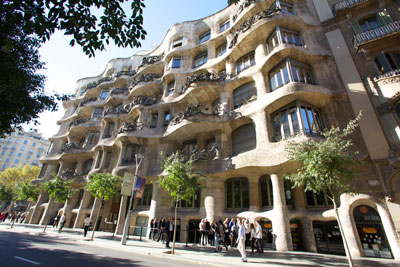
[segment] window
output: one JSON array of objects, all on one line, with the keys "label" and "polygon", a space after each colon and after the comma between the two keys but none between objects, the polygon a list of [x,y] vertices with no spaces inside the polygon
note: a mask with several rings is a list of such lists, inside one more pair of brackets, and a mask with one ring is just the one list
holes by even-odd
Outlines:
[{"label": "window", "polygon": [[226,183],[226,205],[227,209],[244,209],[249,208],[249,184],[247,178],[236,178],[234,179],[229,179]]},{"label": "window", "polygon": [[144,186],[144,190],[142,198],[136,198],[137,203],[136,206],[136,207],[141,208],[146,207],[150,207],[151,202],[152,198],[152,190],[153,192],[152,184],[147,184]]},{"label": "window", "polygon": [[5,151],[2,151],[1,155],[5,155]]},{"label": "window", "polygon": [[233,93],[233,101],[234,107],[235,109],[245,104],[246,104],[253,99],[257,98],[257,93],[256,89],[255,84],[254,82],[249,82],[235,89]]},{"label": "window", "polygon": [[41,152],[38,152],[36,155],[37,159],[38,158],[41,156]]},{"label": "window", "polygon": [[33,152],[33,149],[31,149],[27,152],[30,154],[34,153]]},{"label": "window", "polygon": [[182,150],[184,154],[190,156],[196,151],[197,151],[198,145],[196,140],[188,140],[190,141],[185,141],[183,144],[183,148]]},{"label": "window", "polygon": [[363,32],[364,32],[380,27],[380,26],[376,17],[372,17],[372,18],[365,19],[359,22],[359,26],[360,26]]},{"label": "window", "polygon": [[[379,10],[381,11],[377,12],[375,16],[366,18],[362,20],[358,21],[357,19],[353,19],[350,24],[355,34],[357,34],[370,31],[393,22],[392,18],[386,10]],[[384,33],[380,32],[375,32],[379,35],[381,35]]]},{"label": "window", "polygon": [[232,152],[233,156],[235,156],[241,153],[252,150],[256,148],[256,133],[254,125],[251,123],[249,123],[238,128],[232,132]]},{"label": "window", "polygon": [[394,70],[399,69],[400,69],[400,52],[382,52],[377,56],[375,58],[375,62],[381,74],[387,73]]},{"label": "window", "polygon": [[237,73],[239,73],[248,68],[254,65],[255,65],[255,52],[253,51],[249,53],[242,57],[236,61]]},{"label": "window", "polygon": [[167,84],[167,96],[172,95],[174,92],[175,84],[175,80],[172,81]]},{"label": "window", "polygon": [[267,47],[269,54],[276,47],[280,44],[290,44],[300,46],[304,45],[303,44],[300,34],[298,32],[283,28],[279,27],[276,27],[274,31],[272,33],[267,39]]},{"label": "window", "polygon": [[82,167],[82,174],[85,175],[89,173],[92,167],[93,161],[92,157],[91,159],[86,160],[83,164]]},{"label": "window", "polygon": [[273,192],[272,183],[269,175],[264,175],[266,176],[262,176],[259,180],[259,182],[261,197],[261,206],[264,207],[272,207],[273,205]]},{"label": "window", "polygon": [[22,153],[18,153],[17,157],[21,157],[22,155]]},{"label": "window", "polygon": [[271,92],[278,88],[290,82],[299,82],[309,84],[314,84],[313,76],[312,74],[311,67],[303,63],[288,58],[283,61],[277,66],[269,73],[269,77]]},{"label": "window", "polygon": [[97,155],[95,167],[97,169],[100,167],[101,161],[103,155],[103,151],[101,150],[100,150]]},{"label": "window", "polygon": [[33,141],[32,146],[35,147],[36,145],[35,141],[34,143]]},{"label": "window", "polygon": [[12,146],[11,150],[16,150],[16,146]]},{"label": "window", "polygon": [[111,160],[112,152],[107,152],[106,157],[104,169],[105,167],[106,169],[109,168]]},{"label": "window", "polygon": [[19,163],[19,159],[15,159],[14,163],[17,164]]},{"label": "window", "polygon": [[183,37],[176,39],[172,42],[171,47],[171,49],[178,48],[176,47],[181,47],[183,44]]},{"label": "window", "polygon": [[103,115],[103,108],[101,107],[95,107],[93,110],[92,116],[92,120],[96,121],[101,119]]},{"label": "window", "polygon": [[140,147],[136,144],[126,144],[123,150],[122,163],[121,161],[122,165],[129,165],[136,164],[136,153],[137,155]]},{"label": "window", "polygon": [[210,31],[208,31],[204,33],[199,36],[199,44],[203,43],[209,40],[211,35]]},{"label": "window", "polygon": [[201,54],[195,57],[194,56],[193,64],[193,68],[199,67],[200,66],[206,63],[208,59],[208,55],[207,52],[205,52]]},{"label": "window", "polygon": [[159,113],[155,112],[151,114],[150,127],[151,128],[156,128],[157,126],[158,118],[158,114]]},{"label": "window", "polygon": [[230,27],[230,21],[229,19],[224,22],[220,24],[220,32],[222,32],[226,30]]},{"label": "window", "polygon": [[9,156],[12,156],[13,155],[13,151],[10,151]]},{"label": "window", "polygon": [[6,163],[9,163],[10,161],[10,159],[8,157],[6,160]]},{"label": "window", "polygon": [[293,185],[291,181],[286,179],[284,181],[284,188],[286,203],[286,205],[293,205],[293,196],[292,189]]},{"label": "window", "polygon": [[16,138],[15,143],[18,144],[20,140],[18,138],[17,140]]},{"label": "window", "polygon": [[27,159],[31,159],[31,155],[27,155],[26,159],[27,157]]},{"label": "window", "polygon": [[103,138],[108,138],[112,137],[112,135],[114,128],[114,122],[108,122],[106,126],[104,131]]},{"label": "window", "polygon": [[277,0],[276,1],[271,7],[271,8],[275,7],[279,7],[282,11],[282,13],[287,14],[293,15],[295,14],[294,12],[293,5],[290,4],[283,1]]},{"label": "window", "polygon": [[103,100],[107,98],[109,94],[109,91],[107,90],[102,90],[100,96],[100,100]]},{"label": "window", "polygon": [[278,141],[283,139],[292,137],[301,133],[309,136],[318,135],[323,129],[323,124],[321,119],[320,112],[316,109],[310,106],[300,102],[296,102],[289,105],[275,113],[272,117],[273,119],[274,141]]},{"label": "window", "polygon": [[173,57],[171,60],[169,66],[170,64],[169,68],[180,68],[181,66],[181,57]]},{"label": "window", "polygon": [[197,191],[196,194],[196,196],[194,196],[188,201],[182,200],[182,198],[178,204],[180,208],[199,208],[200,206],[200,191]]},{"label": "window", "polygon": [[307,206],[312,207],[324,207],[333,205],[333,203],[326,192],[324,191],[318,192],[320,193],[315,193],[307,190],[305,193],[306,198]]},{"label": "window", "polygon": [[24,145],[23,147],[22,145],[20,148],[20,151],[24,151],[25,149]]},{"label": "window", "polygon": [[87,146],[92,146],[96,144],[97,144],[99,137],[99,132],[93,131],[89,131],[87,138],[86,145]]},{"label": "window", "polygon": [[24,140],[23,144],[28,144],[28,141],[26,140]]},{"label": "window", "polygon": [[216,53],[217,57],[218,57],[222,55],[226,52],[227,47],[227,43],[226,42],[222,44],[216,48]]},{"label": "window", "polygon": [[164,118],[163,127],[169,126],[168,125],[171,119],[171,115],[169,111],[166,111],[165,114]]}]

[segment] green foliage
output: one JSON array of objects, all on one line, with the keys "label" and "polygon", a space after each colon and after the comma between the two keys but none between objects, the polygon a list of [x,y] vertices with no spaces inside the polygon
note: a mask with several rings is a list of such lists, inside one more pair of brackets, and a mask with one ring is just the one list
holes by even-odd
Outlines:
[{"label": "green foliage", "polygon": [[161,165],[161,169],[168,174],[162,176],[156,181],[160,186],[170,193],[171,197],[175,200],[179,198],[186,201],[191,201],[193,197],[197,196],[196,194],[202,187],[198,181],[205,179],[204,175],[194,169],[193,164],[193,154],[189,160],[185,162],[184,156],[177,152],[168,157],[164,157],[163,153],[161,151],[160,155],[162,158]]},{"label": "green foliage", "polygon": [[40,192],[40,187],[36,185],[31,183],[32,182],[25,181],[24,183],[19,186],[17,190],[18,194],[18,200],[36,201],[37,198]]},{"label": "green foliage", "polygon": [[11,188],[8,187],[3,184],[0,184],[0,200],[6,202],[10,201],[15,200],[16,195],[15,191]]},{"label": "green foliage", "polygon": [[285,178],[291,180],[295,186],[304,186],[304,190],[310,190],[316,192],[326,191],[330,195],[334,197],[341,193],[356,193],[357,191],[352,185],[353,175],[350,168],[354,163],[355,156],[357,152],[350,152],[349,148],[353,145],[352,140],[346,138],[357,128],[361,115],[361,110],[357,117],[349,122],[345,129],[341,130],[337,127],[333,127],[329,130],[323,131],[324,140],[320,141],[310,140],[304,143],[300,143],[288,142],[287,151],[291,160],[302,163],[302,167],[297,170],[297,173],[285,176]]},{"label": "green foliage", "polygon": [[118,185],[121,183],[122,179],[118,176],[114,176],[109,173],[95,173],[90,175],[88,183],[86,184],[86,188],[94,197],[99,198],[106,200],[110,199],[118,193],[119,187]]},{"label": "green foliage", "polygon": [[71,180],[66,180],[61,177],[58,175],[54,175],[53,179],[51,180],[46,180],[43,184],[43,190],[47,192],[48,192],[49,196],[53,198],[58,202],[65,202],[72,197],[73,192],[72,187],[71,185],[73,181]]},{"label": "green foliage", "polygon": [[235,5],[241,1],[239,0],[229,0],[227,1],[228,5],[230,5],[235,4]]},{"label": "green foliage", "polygon": [[32,166],[26,165],[22,167],[21,166],[13,168],[8,168],[3,171],[0,175],[1,184],[2,183],[6,185],[6,186],[14,189],[14,190],[18,188],[18,187],[26,182],[29,182],[37,178],[38,175],[40,171],[40,168],[36,166]]}]

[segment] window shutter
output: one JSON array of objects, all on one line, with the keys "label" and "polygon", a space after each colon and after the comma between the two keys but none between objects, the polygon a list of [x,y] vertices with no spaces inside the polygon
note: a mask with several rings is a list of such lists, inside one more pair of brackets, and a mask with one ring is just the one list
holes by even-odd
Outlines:
[{"label": "window shutter", "polygon": [[375,61],[381,74],[384,73],[386,73],[392,70],[391,66],[384,53],[385,52],[382,52],[375,57]]},{"label": "window shutter", "polygon": [[357,20],[356,19],[352,19],[354,20],[351,20],[350,24],[355,34],[358,34],[363,32]]},{"label": "window shutter", "polygon": [[387,12],[386,9],[379,11],[376,16],[378,22],[381,26],[386,25],[393,22],[393,21],[388,12]]}]

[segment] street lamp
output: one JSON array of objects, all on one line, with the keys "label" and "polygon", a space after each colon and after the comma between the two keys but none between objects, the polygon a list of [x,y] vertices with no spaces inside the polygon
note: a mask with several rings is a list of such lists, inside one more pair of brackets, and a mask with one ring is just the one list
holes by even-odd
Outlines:
[{"label": "street lamp", "polygon": [[[134,179],[132,186],[129,204],[128,208],[128,212],[126,216],[121,243],[122,245],[126,245],[127,237],[129,230],[130,220],[130,216],[132,204],[135,194],[134,188],[137,180],[137,175],[139,167],[141,163],[144,158],[144,156],[140,154],[136,154],[135,156],[136,160],[136,165]],[[138,161],[139,158],[139,163]]]}]

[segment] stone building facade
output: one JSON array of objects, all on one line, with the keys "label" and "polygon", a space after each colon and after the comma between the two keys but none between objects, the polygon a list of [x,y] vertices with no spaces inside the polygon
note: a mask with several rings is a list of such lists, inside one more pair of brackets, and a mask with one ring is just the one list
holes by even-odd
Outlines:
[{"label": "stone building facade", "polygon": [[[38,179],[48,179],[54,173],[75,180],[77,186],[83,186],[91,172],[108,172],[122,176],[127,172],[135,173],[136,154],[142,154],[144,159],[138,170],[140,176],[147,178],[143,199],[135,199],[131,213],[131,225],[148,227],[150,219],[173,216],[173,206],[166,192],[152,182],[160,175],[159,152],[171,154],[178,150],[187,154],[196,153],[196,166],[208,175],[203,189],[192,202],[181,202],[178,212],[178,239],[194,241],[193,231],[202,217],[217,220],[229,217],[245,217],[262,222],[265,246],[280,251],[301,250],[344,255],[344,248],[332,205],[325,193],[304,192],[303,188],[294,188],[283,178],[285,174],[295,172],[298,166],[288,160],[285,148],[288,140],[302,142],[312,139],[321,140],[320,131],[333,125],[342,127],[362,109],[363,113],[359,129],[352,135],[362,165],[354,167],[356,185],[362,193],[354,196],[342,195],[339,211],[351,252],[355,256],[400,258],[399,237],[400,186],[398,152],[400,148],[398,107],[400,48],[399,1],[351,0],[338,1],[326,0],[244,0],[204,19],[176,24],[170,28],[161,44],[151,52],[137,54],[129,58],[111,60],[100,76],[78,80],[75,98],[63,103],[66,115],[58,122],[61,130],[51,138],[52,145]],[[56,203],[56,209],[49,209],[48,195],[42,194],[29,215],[29,223],[44,223],[49,216],[54,217],[58,211],[66,212],[66,227],[82,227],[84,217],[101,208],[100,229],[121,233],[130,197],[123,196],[101,203],[82,188],[68,203]]]}]

